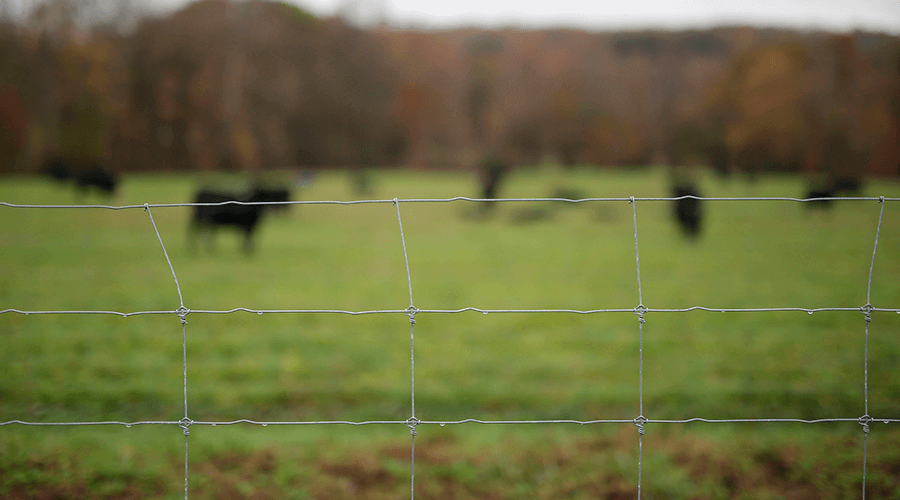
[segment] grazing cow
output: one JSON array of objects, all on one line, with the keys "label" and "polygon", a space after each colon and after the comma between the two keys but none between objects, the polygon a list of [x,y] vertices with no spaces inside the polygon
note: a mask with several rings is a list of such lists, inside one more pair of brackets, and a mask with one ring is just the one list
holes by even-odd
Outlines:
[{"label": "grazing cow", "polygon": [[98,164],[94,164],[86,169],[74,172],[75,181],[79,188],[84,191],[90,188],[95,188],[110,196],[115,192],[118,182],[116,176],[111,172],[103,168]]},{"label": "grazing cow", "polygon": [[[499,185],[505,175],[507,170],[505,165],[496,157],[491,154],[480,166],[480,170],[481,198],[491,200],[497,196]],[[494,203],[484,203],[481,208],[482,214],[486,214],[494,208]]]},{"label": "grazing cow", "polygon": [[495,198],[498,186],[506,170],[503,164],[501,164],[497,159],[490,159],[483,165],[482,180],[482,199],[493,199]]},{"label": "grazing cow", "polygon": [[675,185],[673,189],[673,197],[678,198],[675,201],[673,213],[681,228],[685,235],[691,238],[699,237],[701,218],[701,200],[692,197],[699,197],[698,191],[692,183],[688,182],[682,182]]},{"label": "grazing cow", "polygon": [[44,171],[53,178],[61,182],[72,180],[83,192],[91,188],[95,188],[108,196],[113,195],[118,184],[118,180],[115,174],[103,168],[100,162],[96,160],[69,158],[61,156],[54,156],[44,162]]},{"label": "grazing cow", "polygon": [[827,180],[820,180],[812,184],[806,192],[806,199],[820,198],[813,201],[806,202],[807,209],[814,209],[827,210],[832,207],[834,201],[832,198],[845,196],[852,197],[861,196],[861,182],[859,178],[848,176],[829,176]]},{"label": "grazing cow", "polygon": [[[196,205],[189,229],[191,241],[199,233],[205,233],[211,249],[214,232],[218,227],[229,226],[242,231],[244,235],[244,250],[249,254],[253,251],[252,235],[268,205],[251,205],[226,203],[221,205]],[[245,202],[249,203],[270,201],[260,189],[254,189],[247,193],[236,193],[226,192],[209,189],[202,189],[195,194],[194,203],[222,203],[232,201]]]},{"label": "grazing cow", "polygon": [[69,168],[65,159],[61,157],[51,157],[44,162],[44,172],[54,179],[61,182],[68,180],[70,176]]}]

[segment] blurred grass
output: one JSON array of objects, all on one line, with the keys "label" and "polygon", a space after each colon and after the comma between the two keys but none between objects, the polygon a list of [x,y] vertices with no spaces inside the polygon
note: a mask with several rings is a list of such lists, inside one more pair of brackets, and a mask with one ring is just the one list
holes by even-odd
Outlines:
[{"label": "blurred grass", "polygon": [[[400,203],[414,302],[419,309],[634,308],[638,303],[632,207],[628,202],[520,202],[495,204],[490,217],[479,217],[477,203]],[[416,416],[422,420],[489,419],[631,419],[638,414],[638,327],[634,314],[469,313],[416,315]],[[188,404],[192,420],[264,419],[269,420],[405,420],[410,414],[409,320],[405,315],[239,314],[187,316]],[[866,303],[868,274],[880,206],[876,201],[838,202],[830,213],[818,213],[797,202],[706,202],[702,239],[686,242],[672,221],[669,202],[636,203],[643,304],[649,308],[858,307]],[[711,313],[647,313],[644,329],[644,415],[650,418],[804,418],[855,417],[863,414],[863,316],[858,312]],[[410,298],[395,206],[384,204],[293,206],[287,215],[272,214],[262,223],[254,256],[242,254],[238,234],[220,233],[214,252],[188,247],[189,208],[153,208],[152,212],[189,309],[406,309]],[[0,421],[177,420],[183,416],[181,324],[176,316],[20,315],[0,314],[0,363],[7,367],[0,393]],[[147,214],[142,210],[0,209],[0,307],[27,310],[173,310],[179,306],[176,288]],[[137,430],[0,428],[0,484],[10,489],[55,478],[80,477],[88,493],[126,496],[129,488],[178,497],[180,429]],[[244,429],[191,429],[199,450],[193,487],[208,492],[224,469],[240,475],[242,465],[220,463],[228,453],[282,472],[297,452],[318,464],[320,473],[255,487],[250,470],[246,486],[232,485],[242,498],[261,488],[282,491],[293,482],[366,473],[402,493],[404,481],[382,471],[408,474],[408,437],[396,444],[407,431]],[[425,443],[448,453],[447,467],[421,484],[424,496],[488,497],[476,484],[540,484],[532,472],[469,470],[460,462],[483,454],[496,434],[497,467],[523,467],[528,454],[558,453],[572,442],[612,441],[569,461],[552,478],[578,482],[590,474],[581,459],[612,460],[610,481],[629,493],[635,484],[634,434],[514,426],[500,430],[452,427],[420,430]],[[548,197],[560,189],[578,189],[587,197],[668,197],[664,171],[528,171],[511,175],[500,191],[501,197]],[[814,449],[816,440],[858,439],[858,426],[802,430],[802,438],[775,424],[716,436],[719,431],[691,426],[658,446],[666,479],[657,474],[658,496],[689,497],[700,476],[664,461],[676,458],[675,443],[739,449],[765,436]],[[895,340],[900,314],[874,313],[869,342],[869,415],[896,418],[900,411],[900,349]],[[388,170],[374,174],[372,199],[477,196],[473,178],[460,174]],[[876,307],[900,308],[900,220],[897,202],[886,202],[870,299]],[[188,202],[199,181],[184,176],[129,176],[115,205]],[[0,200],[12,203],[106,203],[37,178],[9,178],[0,183]],[[804,186],[800,178],[764,177],[753,183],[704,176],[700,185],[704,196],[801,196]],[[332,171],[296,195],[305,200],[357,199],[347,176]],[[340,465],[363,441],[371,469],[344,471]],[[864,194],[900,197],[900,184],[873,180]],[[274,434],[305,437],[292,447],[250,437]],[[91,459],[66,465],[47,458],[72,455],[91,447]],[[900,434],[875,428],[872,443],[898,443]],[[617,491],[572,483],[578,494],[614,495]],[[307,497],[336,496],[341,487],[323,481],[321,492],[307,491]],[[705,493],[708,498],[730,497],[719,481]],[[506,497],[552,495],[537,486]],[[151,468],[116,458],[124,453],[153,464]],[[389,492],[358,485],[373,499]],[[855,446],[847,445],[849,461],[861,457]],[[797,470],[805,453],[787,460]],[[845,474],[858,480],[855,463]],[[28,460],[46,465],[35,473]],[[8,471],[33,470],[21,478]]]}]

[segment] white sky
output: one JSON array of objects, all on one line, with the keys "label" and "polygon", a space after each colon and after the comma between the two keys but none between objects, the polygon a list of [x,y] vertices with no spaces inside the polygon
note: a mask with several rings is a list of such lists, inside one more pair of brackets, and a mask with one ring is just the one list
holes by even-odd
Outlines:
[{"label": "white sky", "polygon": [[[394,26],[445,27],[470,25],[491,27],[504,26],[534,27],[561,26],[608,29],[625,29],[651,27],[675,28],[706,27],[724,24],[742,24],[849,31],[857,28],[900,34],[900,0],[626,0],[617,2],[574,0],[456,0],[446,1],[412,0],[287,0],[317,14],[332,15],[342,8],[351,10],[356,19],[382,19]],[[157,0],[174,5],[183,5],[186,0]]]},{"label": "white sky", "polygon": [[[348,12],[351,19],[366,23],[382,20],[394,26],[428,28],[470,26],[493,27],[554,27],[563,26],[589,29],[702,28],[725,24],[740,24],[840,31],[851,31],[857,28],[900,35],[900,0],[625,0],[614,2],[575,0],[444,0],[286,0],[318,15],[333,15],[342,10]],[[162,10],[180,8],[192,0],[129,0],[134,3]],[[6,13],[19,14],[44,0],[0,0]],[[118,0],[92,0],[100,4],[112,4]]]},{"label": "white sky", "polygon": [[[669,28],[702,27],[724,24],[749,24],[849,30],[860,27],[900,34],[900,0],[770,0],[758,1],[724,0],[720,1],[700,0],[626,0],[618,2],[606,2],[570,0],[530,1],[497,1],[459,0],[448,2],[425,2],[413,0],[382,0],[389,21],[404,24],[412,21],[430,25],[452,25],[471,24],[495,26],[502,25],[536,26],[563,25],[591,28],[628,28],[661,27]],[[335,0],[294,0],[314,11],[334,9]]]}]

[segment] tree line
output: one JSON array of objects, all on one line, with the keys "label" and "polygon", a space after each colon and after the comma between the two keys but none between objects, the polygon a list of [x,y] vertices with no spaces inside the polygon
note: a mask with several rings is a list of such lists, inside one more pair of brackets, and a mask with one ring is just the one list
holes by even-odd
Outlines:
[{"label": "tree line", "polygon": [[691,31],[590,32],[575,30],[461,29],[428,31],[354,26],[338,18],[318,18],[294,6],[279,2],[203,0],[165,17],[145,18],[128,31],[109,25],[80,25],[65,0],[58,0],[32,12],[28,20],[0,23],[0,172],[34,172],[49,153],[98,159],[114,170],[223,170],[252,171],[299,166],[407,165],[434,168],[459,168],[490,154],[511,165],[531,165],[550,157],[564,164],[629,165],[706,165],[721,172],[789,171],[831,176],[900,175],[900,37],[876,33],[835,33],[729,27]]}]

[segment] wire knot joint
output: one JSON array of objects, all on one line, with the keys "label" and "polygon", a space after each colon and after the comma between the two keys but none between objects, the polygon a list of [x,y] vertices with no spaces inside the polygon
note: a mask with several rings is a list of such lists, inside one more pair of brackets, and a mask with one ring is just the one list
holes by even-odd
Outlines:
[{"label": "wire knot joint", "polygon": [[867,414],[866,414],[858,418],[858,422],[863,428],[863,432],[867,435],[870,431],[869,424],[875,420]]},{"label": "wire knot joint", "polygon": [[648,312],[648,310],[643,304],[639,304],[638,306],[634,308],[634,314],[638,316],[639,322],[643,324],[645,321],[644,314]]},{"label": "wire knot joint", "polygon": [[868,303],[866,304],[860,308],[860,313],[861,311],[864,315],[865,319],[867,323],[870,323],[872,318],[871,317],[871,313],[876,309],[870,304]]},{"label": "wire knot joint", "polygon": [[186,316],[191,312],[190,309],[183,307],[185,306],[180,306],[175,312],[178,317],[179,317],[182,324],[187,324]]},{"label": "wire knot joint", "polygon": [[183,430],[183,432],[185,436],[190,436],[189,427],[195,422],[187,417],[184,417],[184,418],[180,420],[178,424]]},{"label": "wire knot joint", "polygon": [[415,317],[415,316],[419,311],[420,310],[411,305],[404,312],[404,314],[408,316],[411,324],[416,324]]},{"label": "wire knot joint", "polygon": [[410,430],[411,436],[417,436],[416,426],[420,424],[420,420],[413,416],[406,420],[405,424]]},{"label": "wire knot joint", "polygon": [[633,420],[633,424],[637,427],[640,435],[644,435],[645,431],[644,426],[648,421],[644,416],[640,415]]}]

